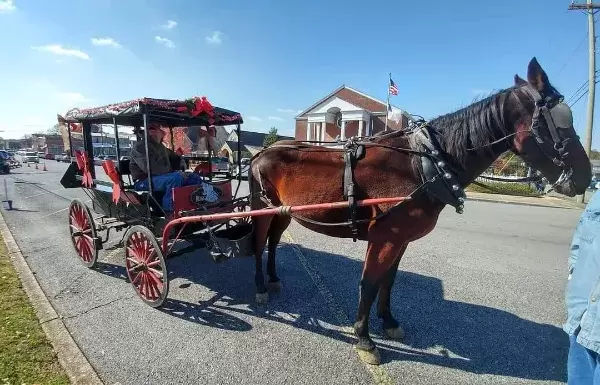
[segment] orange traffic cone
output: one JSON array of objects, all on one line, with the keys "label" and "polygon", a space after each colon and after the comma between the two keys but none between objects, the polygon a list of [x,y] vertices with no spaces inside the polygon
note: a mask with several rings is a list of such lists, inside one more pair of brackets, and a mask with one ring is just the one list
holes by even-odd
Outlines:
[{"label": "orange traffic cone", "polygon": [[35,168],[37,171],[38,167],[38,163],[35,163]]},{"label": "orange traffic cone", "polygon": [[43,171],[47,171],[46,163],[44,161],[43,166]]},{"label": "orange traffic cone", "polygon": [[27,167],[30,167],[30,165],[28,161],[27,163]]}]

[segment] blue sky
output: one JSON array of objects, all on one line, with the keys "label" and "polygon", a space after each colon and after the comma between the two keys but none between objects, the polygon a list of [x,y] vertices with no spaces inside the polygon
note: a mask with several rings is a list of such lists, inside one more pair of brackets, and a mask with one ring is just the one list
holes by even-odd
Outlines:
[{"label": "blue sky", "polygon": [[[584,13],[567,10],[570,0],[484,1],[310,1],[269,1],[97,0],[82,1],[0,0],[0,70],[2,82],[0,99],[0,137],[15,137],[46,129],[55,123],[56,113],[63,113],[70,107],[100,105],[139,97],[184,98],[196,95],[206,96],[216,105],[240,111],[245,118],[245,130],[266,131],[273,125],[283,134],[293,134],[294,115],[343,83],[380,99],[386,99],[388,71],[399,88],[399,95],[391,98],[394,104],[410,112],[432,118],[469,104],[477,97],[510,86],[515,72],[525,78],[528,61],[535,55],[559,91],[569,98],[587,79],[587,22]],[[587,97],[583,97],[573,108],[577,131],[584,132]],[[600,148],[600,134],[595,134],[594,147]]]}]

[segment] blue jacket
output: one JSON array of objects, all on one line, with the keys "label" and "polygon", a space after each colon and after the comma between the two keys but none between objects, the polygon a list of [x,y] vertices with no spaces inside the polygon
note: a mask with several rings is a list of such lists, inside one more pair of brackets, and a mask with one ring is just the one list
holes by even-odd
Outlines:
[{"label": "blue jacket", "polygon": [[600,222],[600,193],[595,193],[582,214],[574,234],[570,250],[569,265],[569,278],[566,291],[567,321],[562,329],[570,335],[574,335],[579,327],[581,328],[577,336],[577,342],[591,350],[600,353]]}]

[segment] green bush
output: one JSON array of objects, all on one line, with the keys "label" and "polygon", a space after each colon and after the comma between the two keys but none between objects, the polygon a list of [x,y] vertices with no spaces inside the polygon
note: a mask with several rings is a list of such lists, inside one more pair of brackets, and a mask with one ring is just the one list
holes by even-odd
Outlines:
[{"label": "green bush", "polygon": [[466,190],[468,191],[475,192],[498,194],[511,195],[532,197],[536,197],[541,195],[535,189],[531,187],[527,184],[521,183],[511,183],[489,182],[484,183],[485,187],[473,184],[469,185]]}]

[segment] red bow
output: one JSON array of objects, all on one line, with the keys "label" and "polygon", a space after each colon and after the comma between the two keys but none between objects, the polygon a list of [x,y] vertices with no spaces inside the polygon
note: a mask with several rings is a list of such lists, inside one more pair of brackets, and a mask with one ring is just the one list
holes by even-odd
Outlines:
[{"label": "red bow", "polygon": [[76,157],[76,161],[79,169],[82,173],[82,184],[84,187],[91,188],[93,185],[93,179],[90,172],[89,167],[89,162],[88,158],[87,153],[80,151],[75,152]]},{"label": "red bow", "polygon": [[178,147],[176,151],[176,154],[182,156],[184,154],[184,150],[180,147]]},{"label": "red bow", "polygon": [[113,183],[112,199],[115,204],[119,202],[121,194],[121,182],[118,173],[112,160],[108,159],[103,161],[102,166],[106,174],[110,179]]},{"label": "red bow", "polygon": [[[210,117],[209,121],[213,120],[212,118],[214,114],[214,108],[207,99],[208,98],[204,97],[198,98],[194,98],[192,110],[188,113],[193,117],[195,117],[202,113],[206,113]],[[188,106],[184,107],[178,107],[177,110],[179,112],[188,112]]]}]

